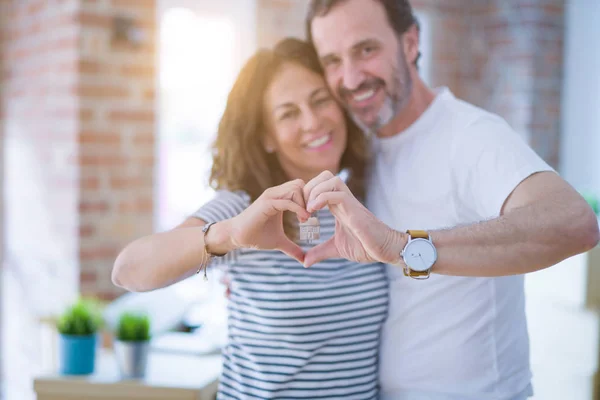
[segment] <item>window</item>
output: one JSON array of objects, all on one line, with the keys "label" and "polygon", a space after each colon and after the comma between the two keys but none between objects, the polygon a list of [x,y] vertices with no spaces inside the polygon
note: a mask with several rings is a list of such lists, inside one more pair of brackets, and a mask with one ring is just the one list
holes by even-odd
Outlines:
[{"label": "window", "polygon": [[242,7],[237,1],[205,1],[163,0],[159,10],[160,26],[159,48],[158,117],[159,125],[158,150],[156,226],[158,230],[171,229],[213,196],[213,191],[208,186],[208,178],[212,162],[210,147],[215,136],[219,120],[224,109],[228,93],[241,66],[255,50],[255,12],[253,1],[245,1]]}]

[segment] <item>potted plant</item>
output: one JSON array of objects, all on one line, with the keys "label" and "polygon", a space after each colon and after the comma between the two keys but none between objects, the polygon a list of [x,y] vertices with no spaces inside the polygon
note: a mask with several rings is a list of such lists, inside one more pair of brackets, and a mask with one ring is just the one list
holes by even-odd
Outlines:
[{"label": "potted plant", "polygon": [[61,374],[68,375],[86,375],[94,372],[97,342],[97,334],[102,324],[102,318],[99,303],[89,299],[79,299],[68,307],[62,315],[60,315],[57,321],[57,329],[59,333],[59,369]]},{"label": "potted plant", "polygon": [[150,320],[148,316],[144,314],[138,314],[130,312],[124,312],[119,318],[116,331],[116,339],[114,345],[116,357],[121,377],[125,379],[136,379],[145,377],[150,339]]}]

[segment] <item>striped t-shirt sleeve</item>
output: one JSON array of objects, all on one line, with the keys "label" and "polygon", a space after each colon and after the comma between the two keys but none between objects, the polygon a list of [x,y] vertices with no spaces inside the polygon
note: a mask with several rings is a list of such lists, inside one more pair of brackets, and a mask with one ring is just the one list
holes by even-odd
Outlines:
[{"label": "striped t-shirt sleeve", "polygon": [[[232,218],[238,215],[248,207],[250,203],[250,198],[245,192],[239,191],[234,192],[222,190],[217,192],[214,198],[208,202],[195,212],[192,216],[203,220],[208,223],[213,222],[217,222]],[[237,258],[238,250],[226,254],[224,257],[216,257],[212,259],[211,263],[222,264],[229,264]]]}]

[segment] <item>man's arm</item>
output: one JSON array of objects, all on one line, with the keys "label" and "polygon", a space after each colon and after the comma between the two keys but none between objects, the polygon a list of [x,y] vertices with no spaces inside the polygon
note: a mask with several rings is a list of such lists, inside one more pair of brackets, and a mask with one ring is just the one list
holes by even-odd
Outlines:
[{"label": "man's arm", "polygon": [[[553,265],[573,255],[584,252],[594,247],[600,238],[597,218],[585,200],[567,183],[554,172],[538,172],[523,180],[512,192],[505,202],[499,217],[486,221],[444,230],[428,231],[438,252],[438,259],[432,269],[433,273],[460,276],[503,276],[533,272]],[[323,259],[334,257],[344,257],[360,262],[376,261],[402,265],[400,254],[408,239],[407,234],[393,230],[373,215],[354,197],[341,180],[326,171],[305,186],[305,193],[309,212],[328,206],[338,221],[335,237],[309,251],[305,258],[305,265],[309,266]]]},{"label": "man's arm", "polygon": [[[552,172],[541,172],[532,175],[519,184],[505,202],[500,217],[475,224],[444,230],[429,232],[438,252],[438,259],[431,272],[447,275],[468,276],[501,276],[533,272],[553,265],[569,257],[590,250],[599,242],[599,230],[597,218],[586,202],[572,187],[556,174]],[[394,238],[388,242],[393,249],[384,253],[400,254],[406,243],[408,236],[404,233],[394,232],[389,235]]]}]

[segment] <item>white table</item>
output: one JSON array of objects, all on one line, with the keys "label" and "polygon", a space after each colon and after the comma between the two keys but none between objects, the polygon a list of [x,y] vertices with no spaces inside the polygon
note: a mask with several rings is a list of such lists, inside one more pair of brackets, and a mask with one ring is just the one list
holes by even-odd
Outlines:
[{"label": "white table", "polygon": [[113,353],[106,351],[100,351],[98,357],[94,374],[87,376],[65,376],[55,373],[35,378],[34,387],[38,400],[128,400],[132,399],[159,400],[214,400],[216,394],[221,367],[221,354],[200,356],[169,353],[151,352],[149,356],[147,374],[143,380],[121,380]]}]

